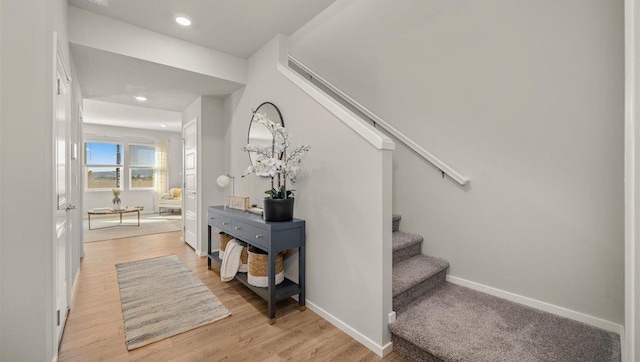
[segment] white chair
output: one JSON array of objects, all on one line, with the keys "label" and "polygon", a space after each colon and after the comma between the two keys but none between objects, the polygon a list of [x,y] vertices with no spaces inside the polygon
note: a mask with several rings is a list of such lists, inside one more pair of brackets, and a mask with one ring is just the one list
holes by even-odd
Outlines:
[{"label": "white chair", "polygon": [[162,194],[158,200],[158,212],[162,214],[163,209],[167,209],[170,211],[178,210],[182,211],[182,188],[176,187],[177,188],[172,188],[166,193]]}]

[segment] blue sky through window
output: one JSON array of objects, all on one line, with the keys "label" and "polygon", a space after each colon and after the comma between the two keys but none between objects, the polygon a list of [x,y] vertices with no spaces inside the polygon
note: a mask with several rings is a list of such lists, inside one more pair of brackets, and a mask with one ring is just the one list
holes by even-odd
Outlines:
[{"label": "blue sky through window", "polygon": [[[86,153],[85,158],[86,164],[103,165],[113,165],[117,164],[117,144],[99,143],[91,143],[87,142],[85,151]],[[122,147],[120,147],[121,151],[122,153]]]}]

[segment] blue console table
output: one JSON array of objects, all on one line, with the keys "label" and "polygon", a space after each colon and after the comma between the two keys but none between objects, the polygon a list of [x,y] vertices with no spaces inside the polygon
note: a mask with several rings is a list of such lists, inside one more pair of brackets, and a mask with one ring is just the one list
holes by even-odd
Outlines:
[{"label": "blue console table", "polygon": [[[225,206],[209,206],[208,211],[208,268],[210,269],[212,260],[220,264],[219,251],[212,252],[212,227],[228,234],[244,242],[267,252],[269,257],[268,268],[268,288],[255,287],[249,284],[245,273],[238,273],[235,278],[268,302],[268,310],[269,324],[275,324],[276,308],[276,302],[298,294],[298,304],[301,311],[305,311],[305,221],[297,219],[285,222],[265,222],[261,216],[242,210],[232,209]],[[299,281],[296,283],[286,278],[279,285],[275,285],[275,277],[276,255],[281,251],[298,248]]]}]

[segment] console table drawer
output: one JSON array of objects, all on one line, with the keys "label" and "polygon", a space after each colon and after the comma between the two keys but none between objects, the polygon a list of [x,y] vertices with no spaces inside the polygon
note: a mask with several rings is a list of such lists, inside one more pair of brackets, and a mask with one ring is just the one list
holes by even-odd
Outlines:
[{"label": "console table drawer", "polygon": [[264,230],[242,222],[236,220],[232,220],[232,227],[231,234],[241,240],[254,245],[266,251],[268,251],[270,240],[270,234],[268,230]]},{"label": "console table drawer", "polygon": [[232,227],[232,223],[231,219],[223,216],[217,215],[213,216],[209,216],[209,224],[210,225],[219,229],[226,232],[230,232],[234,229]]}]

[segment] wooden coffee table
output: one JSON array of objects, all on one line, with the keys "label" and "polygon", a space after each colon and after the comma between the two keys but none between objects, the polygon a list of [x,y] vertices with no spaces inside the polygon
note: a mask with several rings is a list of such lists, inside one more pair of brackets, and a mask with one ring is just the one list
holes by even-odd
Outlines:
[{"label": "wooden coffee table", "polygon": [[[91,215],[107,215],[118,214],[120,218],[120,224],[122,224],[122,220],[123,216],[121,215],[128,213],[137,213],[137,225],[129,225],[132,226],[140,226],[140,211],[144,209],[141,207],[126,207],[128,208],[117,210],[109,210],[111,209],[103,210],[94,210],[88,211],[88,220],[89,230],[91,230]],[[107,226],[110,227],[112,226]]]}]

